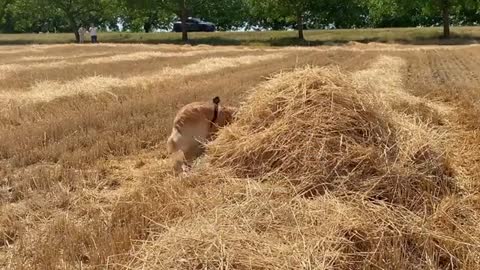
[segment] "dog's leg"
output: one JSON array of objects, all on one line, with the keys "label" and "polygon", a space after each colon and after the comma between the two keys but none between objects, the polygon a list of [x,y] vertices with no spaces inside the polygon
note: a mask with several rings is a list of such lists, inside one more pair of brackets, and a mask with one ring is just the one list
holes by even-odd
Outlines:
[{"label": "dog's leg", "polygon": [[167,141],[167,150],[170,155],[170,158],[172,162],[172,165],[175,176],[183,171],[184,171],[184,165],[186,162],[185,155],[183,150],[185,147],[185,141],[183,137],[178,131],[175,127]]},{"label": "dog's leg", "polygon": [[205,121],[204,121],[188,126],[183,126],[181,134],[175,127],[172,131],[172,133],[167,142],[167,147],[170,154],[181,152],[181,159],[177,154],[174,160],[174,167],[176,171],[185,171],[189,170],[195,160],[203,154],[205,150],[205,143],[207,143],[207,139],[209,134],[209,122]]},{"label": "dog's leg", "polygon": [[169,154],[172,154],[178,151],[180,147],[179,148],[179,143],[182,135],[178,132],[178,130],[174,128],[170,136],[167,141],[167,150]]}]

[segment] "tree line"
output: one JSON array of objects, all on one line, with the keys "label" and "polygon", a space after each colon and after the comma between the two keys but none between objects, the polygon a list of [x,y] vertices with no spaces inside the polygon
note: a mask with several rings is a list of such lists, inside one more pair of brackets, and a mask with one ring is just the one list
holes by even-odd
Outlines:
[{"label": "tree line", "polygon": [[[184,25],[188,17],[198,17],[216,24],[218,30],[230,30],[256,27],[264,29],[280,30],[296,28],[300,39],[304,38],[303,29],[319,29],[332,24],[339,28],[390,27],[405,27],[443,25],[445,38],[450,36],[450,25],[474,25],[480,22],[480,0],[0,0],[0,32],[7,33],[40,32],[70,32],[75,33],[78,41],[78,28],[82,25],[86,26],[91,23],[111,31],[127,30],[137,32],[150,32],[156,29],[169,29],[174,20],[180,19]],[[188,34],[185,30],[182,36],[184,40],[188,40]]]}]

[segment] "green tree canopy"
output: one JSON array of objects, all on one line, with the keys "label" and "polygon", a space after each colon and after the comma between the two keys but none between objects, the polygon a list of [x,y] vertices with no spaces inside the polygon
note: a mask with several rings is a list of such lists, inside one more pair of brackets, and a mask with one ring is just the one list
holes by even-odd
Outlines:
[{"label": "green tree canopy", "polygon": [[249,2],[252,16],[256,24],[272,26],[275,30],[279,28],[278,26],[285,26],[293,24],[298,30],[298,36],[300,39],[304,39],[304,33],[303,33],[305,22],[310,22],[316,18],[318,18],[318,14],[322,14],[324,5],[327,2],[323,0],[250,0]]},{"label": "green tree canopy", "polygon": [[[0,32],[35,32],[55,31],[76,33],[80,25],[87,25],[91,23],[117,30],[119,21],[125,30],[150,32],[156,29],[170,29],[173,21],[180,17],[184,25],[188,16],[197,17],[215,23],[220,30],[227,30],[247,25],[278,30],[296,28],[300,39],[304,38],[303,30],[305,26],[312,28],[320,28],[331,23],[340,28],[361,27],[396,27],[400,26],[409,27],[421,25],[429,26],[443,24],[445,37],[450,36],[450,24],[469,24],[480,23],[480,0],[0,0]],[[181,27],[185,30],[182,35],[184,40],[189,39],[185,27]]]}]

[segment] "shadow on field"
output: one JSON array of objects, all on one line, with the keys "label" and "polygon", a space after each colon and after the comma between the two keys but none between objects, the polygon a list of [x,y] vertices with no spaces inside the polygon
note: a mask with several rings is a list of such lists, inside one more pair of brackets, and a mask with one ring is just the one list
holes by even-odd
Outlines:
[{"label": "shadow on field", "polygon": [[[191,37],[187,44],[194,45],[233,46],[271,46],[275,47],[292,46],[335,46],[344,45],[350,42],[368,43],[372,42],[394,44],[417,45],[457,45],[474,44],[480,42],[480,36],[477,35],[452,33],[451,37],[446,39],[437,34],[417,35],[390,35],[369,37],[365,35],[345,35],[327,36],[317,35],[311,37],[307,34],[307,40],[301,40],[294,36],[286,37],[242,38],[241,36],[234,38],[223,36]],[[100,43],[118,43],[141,44],[173,44],[180,45],[184,44],[180,37],[165,37],[142,35],[133,35],[126,33],[120,33],[116,34],[107,34],[100,37]],[[56,38],[32,34],[27,37],[16,38],[12,36],[9,38],[3,39],[0,34],[0,45],[17,45],[40,44],[63,44],[74,43],[74,40],[70,38]]]},{"label": "shadow on field", "polygon": [[72,44],[76,42],[73,39],[71,40],[47,40],[27,39],[15,39],[1,40],[0,38],[0,46],[24,45],[38,45],[40,44],[45,45],[66,44]]},{"label": "shadow on field", "polygon": [[[419,45],[463,45],[480,43],[480,38],[471,36],[461,35],[455,36],[447,39],[439,37],[433,38],[398,39],[369,38],[357,39],[351,39],[347,40],[343,39],[321,40],[300,40],[297,38],[277,38],[266,40],[239,40],[220,37],[202,38],[191,38],[187,44],[194,45],[229,46],[270,46],[274,47],[297,46],[303,46],[307,47],[312,46],[339,46],[348,44],[350,42],[357,42],[367,44],[371,42],[390,44]],[[121,43],[168,44],[181,45],[186,44],[180,40],[174,39],[168,39],[166,40],[109,40],[105,42]]]}]

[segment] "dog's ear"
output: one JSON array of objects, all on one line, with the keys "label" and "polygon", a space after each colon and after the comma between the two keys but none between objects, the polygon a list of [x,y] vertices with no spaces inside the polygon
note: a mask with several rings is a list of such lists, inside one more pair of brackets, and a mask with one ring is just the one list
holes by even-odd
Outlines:
[{"label": "dog's ear", "polygon": [[213,103],[217,105],[220,103],[220,99],[217,95],[215,98],[214,96]]}]

